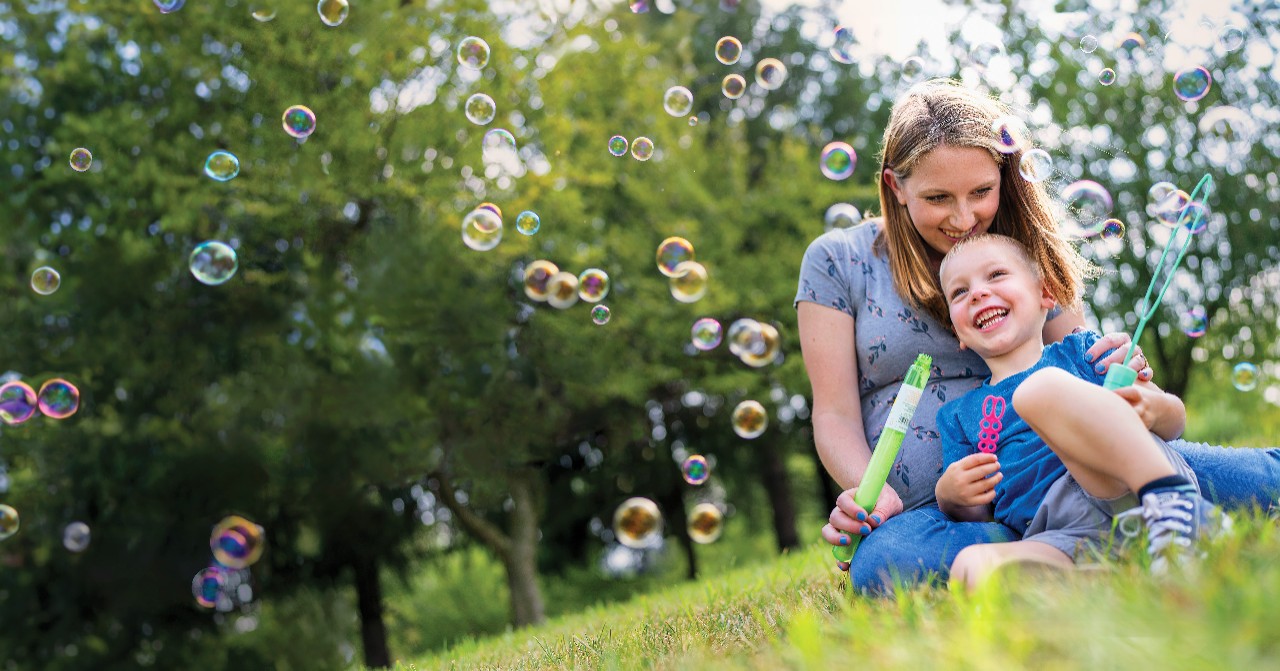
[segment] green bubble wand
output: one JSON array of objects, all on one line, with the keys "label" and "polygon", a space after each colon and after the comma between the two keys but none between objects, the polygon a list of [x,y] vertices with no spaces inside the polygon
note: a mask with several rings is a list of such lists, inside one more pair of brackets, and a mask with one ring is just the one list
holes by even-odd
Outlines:
[{"label": "green bubble wand", "polygon": [[[1174,234],[1161,256],[1157,266],[1157,274],[1152,280],[1143,299],[1144,310],[1122,363],[1110,363],[1103,385],[1105,389],[1112,390],[1131,385],[1136,381],[1137,373],[1128,365],[1137,348],[1140,338],[1149,320],[1153,317],[1185,256],[1205,214],[1204,206],[1195,207],[1194,220],[1187,222],[1187,213],[1195,204],[1200,203],[1213,191],[1213,180],[1211,175],[1206,173],[1196,186],[1186,205],[1181,209]],[[1165,261],[1177,238],[1185,229],[1186,235],[1163,283],[1158,273],[1165,265]],[[1150,298],[1159,284],[1159,290],[1153,302]]]}]

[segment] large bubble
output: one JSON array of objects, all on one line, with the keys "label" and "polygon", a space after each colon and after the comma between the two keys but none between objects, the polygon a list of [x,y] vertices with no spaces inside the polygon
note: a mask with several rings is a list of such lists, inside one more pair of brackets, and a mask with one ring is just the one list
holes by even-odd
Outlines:
[{"label": "large bubble", "polygon": [[852,28],[845,26],[836,26],[833,32],[833,43],[828,52],[834,61],[843,64],[851,64],[855,62],[854,51],[857,41]]},{"label": "large bubble", "polygon": [[1024,122],[1016,116],[1006,115],[993,120],[991,130],[997,141],[996,149],[1003,153],[1010,154],[1027,149],[1030,143],[1030,133]]},{"label": "large bubble", "polygon": [[669,279],[671,295],[678,301],[684,303],[692,303],[698,301],[707,293],[709,274],[702,264],[695,261],[685,261],[676,266],[673,272],[677,274]]},{"label": "large bubble", "polygon": [[685,481],[692,485],[700,485],[705,483],[709,479],[710,473],[710,468],[707,458],[698,454],[694,454],[685,459],[681,466],[682,475]]},{"label": "large bubble", "polygon": [[262,527],[238,515],[230,515],[221,520],[213,529],[210,538],[210,547],[216,561],[223,566],[238,569],[246,568],[256,562],[261,556],[265,546],[265,533]]},{"label": "large bubble", "polygon": [[206,175],[212,179],[223,182],[229,181],[237,176],[240,170],[240,164],[238,159],[235,155],[223,150],[218,150],[213,152],[207,157],[204,169]]},{"label": "large bubble", "polygon": [[650,138],[641,136],[634,139],[631,144],[631,154],[634,159],[641,161],[648,161],[653,155],[655,147],[654,143]]},{"label": "large bubble", "polygon": [[549,278],[547,284],[547,303],[557,309],[566,309],[577,303],[580,298],[578,288],[579,283],[577,276],[565,271],[560,271]]},{"label": "large bubble", "polygon": [[81,147],[73,150],[70,155],[69,159],[70,167],[77,172],[84,172],[90,169],[93,157],[89,149]]},{"label": "large bubble", "polygon": [[1099,43],[1097,38],[1092,35],[1085,35],[1080,39],[1079,46],[1080,50],[1085,53],[1091,53],[1097,49]]},{"label": "large bubble", "polygon": [[478,125],[486,125],[493,121],[496,115],[496,105],[493,98],[483,93],[475,93],[468,98],[464,105],[464,112],[467,119],[472,123]]},{"label": "large bubble", "polygon": [[745,400],[738,404],[732,413],[731,420],[734,432],[743,439],[755,439],[764,433],[768,424],[768,416],[762,404],[754,400]]},{"label": "large bubble", "polygon": [[203,284],[214,286],[225,283],[235,275],[238,269],[238,260],[236,252],[232,247],[220,241],[212,240],[201,243],[194,248],[188,259],[189,269],[193,276]]},{"label": "large bubble", "polygon": [[[781,343],[780,335],[776,328],[771,324],[763,322],[757,322],[759,332],[763,347],[750,350],[744,348],[738,355],[739,359],[745,364],[751,367],[759,368],[775,363],[781,351],[780,347]],[[754,350],[758,349],[758,353]]]},{"label": "large bubble", "polygon": [[715,504],[708,502],[703,502],[694,506],[690,512],[687,521],[687,532],[691,540],[700,544],[708,544],[713,542],[721,536],[723,529],[723,515],[720,510]]},{"label": "large bubble", "polygon": [[764,354],[767,347],[764,336],[762,324],[755,319],[747,318],[740,318],[731,323],[727,333],[728,343],[728,348],[731,354],[741,357],[744,353],[753,356],[760,356]]},{"label": "large bubble", "polygon": [[486,66],[490,58],[490,48],[486,41],[479,37],[469,36],[459,42],[456,52],[456,56],[458,63],[466,67],[477,70],[482,69]]},{"label": "large bubble", "polygon": [[1029,182],[1038,183],[1048,178],[1053,173],[1053,164],[1051,156],[1044,149],[1034,148],[1025,152],[1019,163],[1019,174]]},{"label": "large bubble", "polygon": [[14,508],[6,504],[0,504],[0,540],[4,540],[12,536],[17,533],[20,527],[20,517],[18,511]]},{"label": "large bubble", "polygon": [[677,267],[683,262],[696,260],[693,244],[684,238],[673,236],[665,239],[658,246],[656,254],[656,261],[659,271],[667,277],[677,277]]},{"label": "large bubble", "polygon": [[38,407],[42,414],[53,419],[64,419],[76,413],[79,407],[80,399],[80,391],[75,385],[65,379],[55,378],[47,381],[42,385],[37,394]]},{"label": "large bubble", "polygon": [[1234,51],[1240,48],[1244,43],[1246,39],[1245,31],[1240,28],[1230,24],[1225,24],[1221,30],[1219,37],[1219,43],[1226,52]]},{"label": "large bubble", "polygon": [[1256,388],[1258,382],[1259,372],[1257,366],[1249,362],[1242,362],[1235,365],[1232,372],[1232,382],[1234,387],[1238,390],[1244,392],[1251,391]]},{"label": "large bubble", "polygon": [[548,284],[550,278],[560,272],[557,265],[547,260],[535,260],[526,267],[523,277],[524,292],[530,299],[541,302],[545,302],[547,298]]},{"label": "large bubble", "polygon": [[738,99],[742,97],[746,90],[746,80],[742,75],[734,73],[725,76],[723,80],[721,89],[724,96],[729,99]]},{"label": "large bubble", "polygon": [[1180,319],[1180,327],[1184,334],[1191,338],[1198,338],[1203,336],[1207,331],[1207,313],[1204,307],[1200,306],[1194,306],[1181,314]]},{"label": "large bubble", "polygon": [[540,217],[534,212],[526,210],[517,215],[516,222],[516,228],[522,235],[531,236],[537,233],[540,228]]},{"label": "large bubble", "polygon": [[737,63],[742,53],[742,44],[736,37],[730,36],[724,36],[719,39],[715,46],[715,57],[721,64],[730,65]]},{"label": "large bubble", "polygon": [[317,11],[321,20],[326,26],[333,27],[339,26],[347,19],[350,8],[348,0],[320,0],[317,4]]},{"label": "large bubble", "polygon": [[91,534],[89,526],[83,522],[75,521],[70,523],[64,528],[63,535],[63,545],[68,551],[77,553],[82,552],[87,548],[90,542]]},{"label": "large bubble", "polygon": [[623,502],[615,511],[613,518],[613,530],[617,539],[621,544],[634,549],[642,549],[656,545],[661,537],[663,526],[663,519],[659,508],[652,500],[641,497],[633,497]]},{"label": "large bubble", "polygon": [[1068,213],[1065,228],[1068,235],[1087,237],[1096,235],[1102,231],[1102,227],[1112,211],[1113,203],[1110,193],[1101,185],[1091,180],[1079,180],[1062,189],[1061,197],[1068,209]]},{"label": "large bubble", "polygon": [[37,394],[31,386],[20,380],[16,380],[0,385],[0,421],[7,425],[18,425],[25,422],[35,415],[38,409]]},{"label": "large bubble", "polygon": [[610,278],[604,270],[597,268],[590,268],[583,271],[578,277],[578,291],[580,299],[589,303],[598,303],[608,295],[610,288]]},{"label": "large bubble", "polygon": [[56,292],[60,286],[61,277],[57,270],[47,266],[42,266],[33,271],[30,283],[32,290],[41,295],[50,295]]},{"label": "large bubble", "polygon": [[1220,106],[1208,110],[1197,124],[1201,136],[1198,147],[1201,153],[1211,164],[1221,167],[1237,162],[1242,163],[1248,159],[1257,139],[1257,125],[1254,119],[1238,108],[1229,106]]},{"label": "large bubble", "polygon": [[1179,99],[1188,102],[1200,100],[1206,96],[1210,90],[1212,78],[1209,72],[1206,68],[1198,66],[1178,71],[1174,76],[1174,92]]},{"label": "large bubble", "polygon": [[675,117],[683,117],[689,114],[693,105],[693,96],[688,88],[681,86],[673,86],[668,89],[664,95],[663,101],[664,109],[668,115]]},{"label": "large bubble", "polygon": [[847,228],[856,225],[861,222],[862,216],[858,208],[849,203],[837,203],[830,206],[826,211],[824,215],[824,230],[829,231],[836,228]]},{"label": "large bubble", "polygon": [[493,249],[500,243],[503,233],[503,223],[501,217],[489,209],[478,207],[463,218],[461,230],[462,240],[468,248],[478,251],[487,251]]},{"label": "large bubble", "polygon": [[766,58],[758,62],[755,71],[756,83],[762,88],[768,91],[776,90],[785,82],[787,75],[787,68],[782,62],[774,58]]},{"label": "large bubble", "polygon": [[714,349],[722,342],[723,330],[720,322],[712,318],[701,318],[695,321],[691,329],[691,341],[694,347],[701,351],[708,351]]},{"label": "large bubble", "polygon": [[852,175],[856,166],[857,160],[856,152],[848,143],[836,141],[827,144],[821,152],[820,169],[824,176],[832,180],[844,180]]},{"label": "large bubble", "polygon": [[309,137],[314,131],[316,127],[316,114],[309,108],[302,105],[294,105],[285,110],[282,117],[282,124],[286,133],[292,137],[299,139]]}]

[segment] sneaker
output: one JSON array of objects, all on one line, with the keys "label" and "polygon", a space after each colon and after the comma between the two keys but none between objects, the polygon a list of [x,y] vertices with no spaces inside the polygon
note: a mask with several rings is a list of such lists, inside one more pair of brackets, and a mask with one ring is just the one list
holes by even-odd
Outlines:
[{"label": "sneaker", "polygon": [[1170,560],[1183,556],[1197,539],[1210,537],[1230,529],[1231,521],[1220,509],[1196,493],[1175,490],[1148,493],[1143,499],[1140,506],[1117,515],[1115,521],[1118,529],[1127,536],[1135,536],[1138,532],[1138,519],[1146,529],[1151,568],[1154,573],[1161,574],[1168,570]]}]

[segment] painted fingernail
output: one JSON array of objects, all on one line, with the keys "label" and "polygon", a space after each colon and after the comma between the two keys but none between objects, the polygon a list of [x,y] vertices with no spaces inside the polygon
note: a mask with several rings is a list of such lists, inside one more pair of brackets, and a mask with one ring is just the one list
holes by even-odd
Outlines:
[{"label": "painted fingernail", "polygon": [[879,515],[872,515],[871,517],[874,522],[878,525],[881,523],[881,519]]},{"label": "painted fingernail", "polygon": [[856,515],[856,519],[859,521],[864,521],[866,520],[866,516],[865,512],[858,512]]},{"label": "painted fingernail", "polygon": [[1101,373],[1105,372],[1105,368],[1106,367],[1101,364],[1100,364],[1095,367],[1096,372]]},{"label": "painted fingernail", "polygon": [[848,571],[850,567],[850,564],[845,562],[837,562],[837,566],[839,570],[844,571]]},{"label": "painted fingernail", "polygon": [[859,531],[861,535],[865,535],[869,534],[870,530],[871,530],[869,526],[865,525],[861,527]]},{"label": "painted fingernail", "polygon": [[843,546],[844,546],[848,545],[850,541],[849,537],[845,536],[841,536],[840,539],[839,544]]}]

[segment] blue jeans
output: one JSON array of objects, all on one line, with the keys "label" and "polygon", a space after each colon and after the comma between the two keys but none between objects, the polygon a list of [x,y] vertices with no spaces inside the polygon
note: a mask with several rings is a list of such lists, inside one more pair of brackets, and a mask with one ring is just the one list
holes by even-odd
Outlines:
[{"label": "blue jeans", "polygon": [[[998,523],[954,522],[932,504],[891,517],[861,541],[850,567],[850,578],[854,587],[862,591],[880,593],[892,591],[894,584],[913,585],[931,576],[944,581],[949,576],[949,567],[961,549],[972,544],[1019,540],[1020,535]],[[1184,458],[1197,475],[1206,498],[1227,509],[1246,508],[1255,504],[1265,507],[1275,504],[1280,492],[1280,448],[1258,449],[1221,447],[1177,440],[1168,442]]]}]

